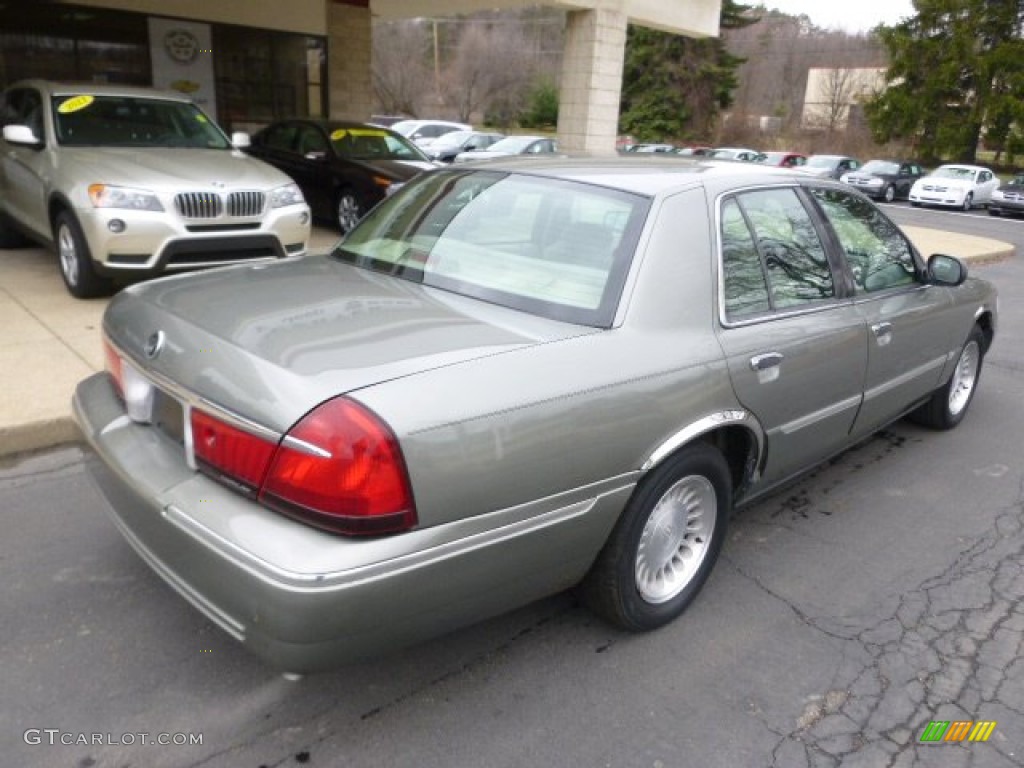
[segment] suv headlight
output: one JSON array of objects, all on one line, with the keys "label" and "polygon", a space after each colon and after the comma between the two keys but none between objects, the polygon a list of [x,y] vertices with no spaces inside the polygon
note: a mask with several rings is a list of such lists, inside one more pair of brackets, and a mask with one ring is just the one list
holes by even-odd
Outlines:
[{"label": "suv headlight", "polygon": [[273,189],[269,194],[271,207],[276,208],[302,204],[304,203],[304,198],[299,186],[293,183]]},{"label": "suv headlight", "polygon": [[164,209],[154,192],[148,190],[100,184],[93,184],[88,187],[89,197],[95,208],[112,208],[153,211],[163,211]]}]

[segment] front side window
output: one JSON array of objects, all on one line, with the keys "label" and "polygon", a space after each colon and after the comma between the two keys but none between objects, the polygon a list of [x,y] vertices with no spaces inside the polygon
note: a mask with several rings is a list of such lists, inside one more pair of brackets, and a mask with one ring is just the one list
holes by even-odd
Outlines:
[{"label": "front side window", "polygon": [[868,201],[840,190],[828,189],[812,189],[811,193],[818,202],[836,234],[853,274],[858,290],[869,293],[894,288],[914,285],[919,281],[911,248],[897,228]]},{"label": "front side window", "polygon": [[747,192],[737,195],[736,199],[748,225],[764,265],[773,309],[783,309],[803,306],[835,296],[834,282],[824,247],[813,224],[811,217],[793,188],[779,188]]},{"label": "front side window", "polygon": [[646,197],[582,183],[482,170],[478,171],[437,171],[419,176],[369,213],[333,252],[333,256],[357,266],[549,318],[598,327],[610,327],[649,203]]},{"label": "front side window", "polygon": [[296,144],[295,139],[297,131],[297,125],[293,123],[281,123],[267,128],[262,137],[262,143],[265,147],[281,151],[289,152],[294,151]]},{"label": "front side window", "polygon": [[122,96],[81,93],[53,96],[52,106],[57,142],[65,146],[205,148],[214,149],[225,149],[231,146],[226,136],[197,106],[189,102]]}]

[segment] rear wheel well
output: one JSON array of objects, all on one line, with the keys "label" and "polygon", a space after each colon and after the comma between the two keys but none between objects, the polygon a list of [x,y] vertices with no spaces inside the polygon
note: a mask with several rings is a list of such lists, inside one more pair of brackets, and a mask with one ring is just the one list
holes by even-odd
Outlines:
[{"label": "rear wheel well", "polygon": [[721,453],[729,467],[734,499],[740,498],[754,474],[758,459],[757,442],[753,434],[746,428],[739,426],[725,426],[699,436],[700,440],[713,446]]}]

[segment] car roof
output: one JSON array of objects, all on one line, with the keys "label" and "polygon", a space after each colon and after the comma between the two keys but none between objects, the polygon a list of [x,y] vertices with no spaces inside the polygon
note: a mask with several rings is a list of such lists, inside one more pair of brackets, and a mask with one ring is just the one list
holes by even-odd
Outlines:
[{"label": "car roof", "polygon": [[948,163],[942,165],[934,170],[938,170],[942,168],[956,168],[965,169],[973,171],[991,171],[987,167],[969,164],[959,163]]},{"label": "car roof", "polygon": [[192,103],[193,99],[189,96],[180,92],[137,86],[121,85],[102,83],[63,81],[55,81],[39,79],[28,79],[12,83],[6,90],[25,87],[30,87],[52,96],[71,96],[85,94],[98,96],[103,95],[164,99]]},{"label": "car roof", "polygon": [[744,164],[693,157],[652,153],[647,155],[626,155],[583,157],[524,157],[520,156],[490,160],[477,168],[484,171],[489,170],[514,172],[583,182],[650,196],[703,184],[724,188],[763,184],[796,183],[819,183],[812,177],[786,169],[756,164]]},{"label": "car roof", "polygon": [[400,123],[412,125],[431,125],[454,126],[468,130],[468,128],[463,128],[469,124],[451,121],[430,119],[418,119],[411,118],[398,121]]},{"label": "car roof", "polygon": [[370,122],[364,122],[348,120],[341,120],[318,118],[289,118],[271,122],[268,127],[275,125],[290,123],[306,123],[318,126],[328,131],[340,128],[344,129],[351,128],[355,129],[364,128],[375,130],[381,130],[391,133],[395,133],[390,127]]}]

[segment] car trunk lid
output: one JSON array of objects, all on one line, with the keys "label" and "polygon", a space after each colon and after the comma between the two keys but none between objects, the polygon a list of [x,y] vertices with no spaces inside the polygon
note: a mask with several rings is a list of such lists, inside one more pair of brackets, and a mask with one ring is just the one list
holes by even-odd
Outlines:
[{"label": "car trunk lid", "polygon": [[337,395],[433,369],[596,331],[589,328],[544,319],[340,263],[324,255],[163,279],[126,290],[112,301],[105,318],[105,332],[134,366],[166,380],[194,395],[271,429],[283,432],[316,405]]}]

